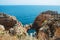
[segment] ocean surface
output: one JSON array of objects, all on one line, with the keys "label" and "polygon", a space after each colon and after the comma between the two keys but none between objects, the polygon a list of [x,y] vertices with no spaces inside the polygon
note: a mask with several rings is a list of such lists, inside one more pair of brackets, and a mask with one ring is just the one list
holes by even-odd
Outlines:
[{"label": "ocean surface", "polygon": [[28,24],[33,23],[35,19],[41,12],[49,10],[58,11],[60,14],[60,6],[48,6],[36,5],[0,5],[0,12],[3,12],[10,15],[15,16],[16,16],[17,19],[23,23],[21,24]]}]

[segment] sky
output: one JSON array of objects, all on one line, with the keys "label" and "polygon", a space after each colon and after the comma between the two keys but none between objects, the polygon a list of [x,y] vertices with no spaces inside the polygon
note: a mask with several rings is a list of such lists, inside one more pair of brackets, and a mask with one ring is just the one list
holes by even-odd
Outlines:
[{"label": "sky", "polygon": [[0,5],[60,5],[60,0],[0,0]]}]

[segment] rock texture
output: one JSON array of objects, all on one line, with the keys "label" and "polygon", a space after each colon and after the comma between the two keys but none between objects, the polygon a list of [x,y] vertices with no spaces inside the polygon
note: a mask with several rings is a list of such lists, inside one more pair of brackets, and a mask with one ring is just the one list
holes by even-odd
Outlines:
[{"label": "rock texture", "polygon": [[8,15],[3,13],[0,13],[0,24],[3,25],[4,25],[5,29],[8,30],[12,27],[17,23],[17,21],[13,19],[13,15],[12,18]]},{"label": "rock texture", "polygon": [[0,25],[0,31],[4,31],[5,29],[3,25]]},{"label": "rock texture", "polygon": [[[49,19],[50,17],[51,19],[51,16],[48,12],[47,10],[47,12],[43,12],[39,15],[37,16],[32,26],[32,28],[36,30],[36,31],[40,30],[38,29],[41,28],[42,24],[44,21]],[[49,12],[50,12],[50,11],[49,10]]]},{"label": "rock texture", "polygon": [[[60,28],[59,26],[60,26],[60,21],[59,20],[60,20],[60,14],[58,14],[58,12],[55,11],[46,11],[41,13],[40,15],[37,16],[31,28],[36,30],[37,33],[37,35],[41,35],[41,32],[38,31],[41,31],[44,32],[44,34],[42,32],[43,36],[42,37],[44,37],[45,35],[47,35],[47,37],[53,37],[55,33],[56,34],[56,31],[58,35],[58,32],[60,30],[56,29],[58,27]],[[47,34],[45,34],[46,32]],[[40,36],[39,37],[37,36],[39,38]],[[57,30],[58,30],[58,31]],[[60,34],[60,33],[59,34]],[[44,34],[45,34],[45,35]]]}]

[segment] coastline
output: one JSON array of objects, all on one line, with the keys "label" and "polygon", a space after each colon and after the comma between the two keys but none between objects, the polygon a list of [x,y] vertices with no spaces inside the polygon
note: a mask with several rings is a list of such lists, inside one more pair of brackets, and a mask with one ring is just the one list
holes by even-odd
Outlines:
[{"label": "coastline", "polygon": [[[17,20],[17,18],[15,16],[8,15],[4,13],[0,13],[0,37],[2,37],[2,38],[0,38],[1,40],[5,40],[6,39],[6,40],[10,40],[11,37],[11,40],[15,40],[16,39],[16,40],[45,40],[46,39],[46,40],[55,40],[55,39],[58,39],[60,37],[60,33],[59,33],[60,31],[59,31],[60,30],[60,27],[59,26],[60,26],[60,21],[59,20],[60,20],[60,14],[57,12],[56,11],[50,11],[50,10],[41,13],[40,15],[38,15],[33,23],[30,23],[30,24],[25,24],[24,26],[21,22],[22,22]],[[9,37],[8,39],[7,37]],[[6,36],[6,38],[5,37]],[[7,35],[7,36],[6,35]],[[54,37],[54,38],[53,38]],[[3,39],[4,38],[4,39]]]}]

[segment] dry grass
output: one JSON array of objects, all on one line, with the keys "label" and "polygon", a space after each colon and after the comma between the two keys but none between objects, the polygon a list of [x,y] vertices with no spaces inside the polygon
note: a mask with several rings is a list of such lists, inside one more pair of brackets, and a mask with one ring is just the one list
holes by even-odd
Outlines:
[{"label": "dry grass", "polygon": [[28,35],[29,36],[21,35],[13,35],[15,36],[8,34],[10,33],[3,31],[5,32],[1,32],[0,35],[0,40],[37,40],[37,39]]},{"label": "dry grass", "polygon": [[[35,39],[37,38],[27,35],[29,36],[21,35],[14,35],[14,36],[9,34],[8,32],[4,31],[5,32],[1,32],[0,35],[0,40],[41,40],[39,39]],[[51,37],[49,40],[53,40]]]},{"label": "dry grass", "polygon": [[10,36],[8,33],[4,32],[2,33],[0,33],[0,40],[17,40],[19,39],[15,36]]}]

